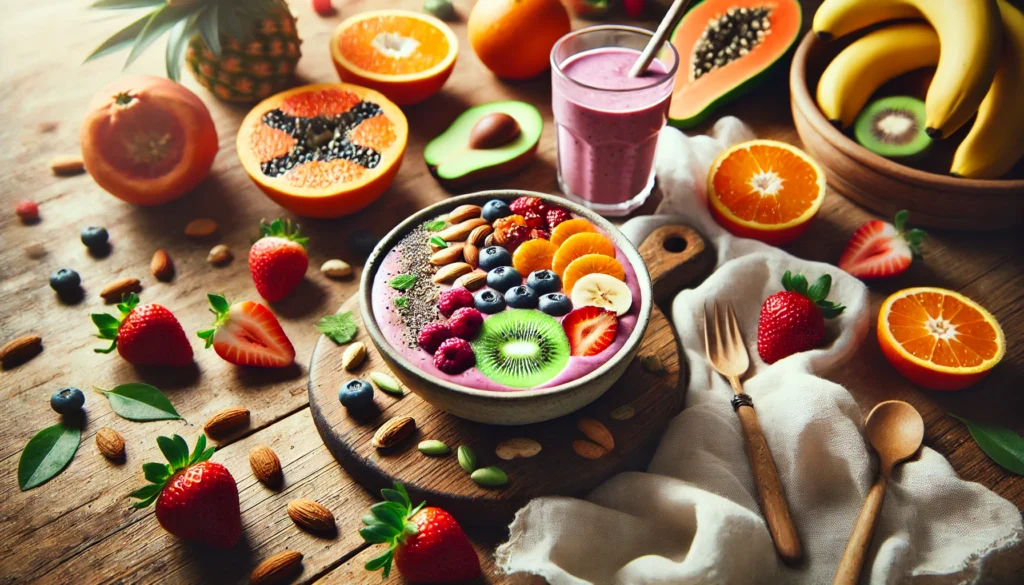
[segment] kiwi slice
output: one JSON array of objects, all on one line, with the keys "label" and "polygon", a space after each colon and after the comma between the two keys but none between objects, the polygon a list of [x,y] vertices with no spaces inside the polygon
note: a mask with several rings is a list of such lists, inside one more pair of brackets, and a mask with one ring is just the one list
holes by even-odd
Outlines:
[{"label": "kiwi slice", "polygon": [[476,367],[488,378],[504,385],[517,388],[535,387],[552,379],[564,369],[570,357],[569,343],[559,321],[541,312],[528,309],[510,309],[487,318],[477,339],[471,343],[476,359]]},{"label": "kiwi slice", "polygon": [[914,157],[923,153],[931,146],[932,140],[926,133],[925,103],[918,98],[907,96],[889,96],[871,102],[860,113],[854,125],[854,133],[858,142],[869,150],[886,158],[899,159]]}]

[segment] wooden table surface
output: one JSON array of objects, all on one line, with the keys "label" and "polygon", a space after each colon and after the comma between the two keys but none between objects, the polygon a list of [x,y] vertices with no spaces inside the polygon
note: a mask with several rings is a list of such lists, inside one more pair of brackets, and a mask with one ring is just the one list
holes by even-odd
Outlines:
[{"label": "wooden table surface", "polygon": [[[234,145],[236,129],[247,108],[220,103],[189,78],[184,81],[211,107],[222,145],[210,177],[193,193],[159,209],[130,206],[106,194],[86,175],[64,179],[51,176],[47,161],[60,154],[77,153],[79,124],[91,94],[119,75],[124,54],[81,66],[82,59],[106,36],[131,20],[125,15],[89,13],[78,0],[22,3],[0,22],[5,47],[0,60],[3,111],[0,234],[0,340],[36,331],[43,336],[45,351],[29,362],[2,373],[0,445],[0,583],[219,583],[243,581],[255,563],[286,548],[306,555],[299,583],[375,583],[380,577],[364,575],[361,565],[372,555],[356,532],[361,514],[376,498],[351,480],[330,455],[313,427],[307,400],[306,377],[311,351],[318,334],[312,324],[357,292],[357,280],[329,281],[316,269],[325,259],[342,258],[359,267],[363,261],[349,246],[346,235],[362,227],[381,237],[410,211],[446,197],[422,164],[422,146],[468,105],[516,97],[537,104],[548,119],[536,162],[517,177],[485,185],[556,191],[554,143],[547,76],[526,83],[504,84],[492,77],[469,50],[462,21],[454,25],[463,49],[454,73],[441,94],[407,110],[412,132],[406,161],[391,189],[364,212],[339,220],[302,220],[310,239],[311,271],[295,293],[273,307],[297,349],[296,366],[272,374],[234,368],[196,343],[196,367],[171,373],[134,368],[115,355],[99,355],[88,313],[113,309],[97,296],[104,285],[123,276],[143,279],[142,299],[166,305],[175,313],[189,334],[210,324],[205,292],[220,291],[235,299],[257,298],[244,259],[260,219],[287,215],[252,184],[238,163]],[[912,285],[937,285],[960,291],[986,306],[1004,326],[1009,346],[1004,362],[977,387],[956,394],[920,391],[893,372],[870,339],[837,382],[847,385],[865,411],[882,399],[899,398],[912,402],[925,415],[927,444],[945,455],[963,479],[980,482],[1024,509],[1024,478],[1009,475],[987,459],[950,412],[1024,431],[1024,343],[1024,284],[1020,256],[1024,241],[1016,233],[933,233],[925,246],[926,258],[898,280],[871,287],[874,310],[890,292]],[[141,463],[161,459],[154,437],[179,432],[192,443],[210,414],[229,406],[244,406],[252,412],[251,426],[220,444],[215,459],[232,471],[240,491],[245,542],[226,554],[176,541],[158,525],[151,510],[131,510],[127,494],[143,484]],[[20,493],[15,477],[19,453],[34,433],[58,420],[47,404],[54,390],[71,385],[87,390],[87,418],[79,451],[65,472],[37,489]],[[343,17],[383,4],[418,10],[422,0],[335,0],[339,15],[324,20],[311,13],[307,2],[291,2],[304,41],[300,75],[309,81],[337,81],[328,52],[329,33]],[[852,230],[873,215],[832,193],[807,235],[787,249],[805,258],[835,262]],[[89,389],[143,380],[164,389],[186,421],[132,423],[113,414],[103,397]],[[725,112],[745,118],[761,136],[799,143],[791,123],[784,75]],[[316,500],[333,510],[341,530],[335,538],[317,538],[298,529],[284,512],[287,502],[300,496]],[[256,444],[269,444],[282,458],[286,483],[281,492],[269,491],[252,477],[246,454]],[[63,266],[81,273],[86,297],[76,305],[59,304],[47,284],[48,274]],[[113,465],[97,453],[93,433],[107,425],[127,438],[127,462]],[[109,228],[113,252],[102,260],[89,256],[77,236],[89,224]],[[159,283],[148,274],[149,259],[156,248],[168,249],[178,269],[173,283]],[[184,224],[197,217],[215,218],[221,229],[213,241],[199,243],[183,237]],[[485,560],[489,582],[525,582],[529,579],[497,577],[489,555],[501,535],[473,535]],[[22,226],[11,210],[22,197],[39,202],[43,221]],[[204,258],[215,242],[229,245],[237,258],[225,267],[213,269]],[[163,74],[162,44],[130,68],[132,72]],[[464,19],[472,1],[455,1]]]}]

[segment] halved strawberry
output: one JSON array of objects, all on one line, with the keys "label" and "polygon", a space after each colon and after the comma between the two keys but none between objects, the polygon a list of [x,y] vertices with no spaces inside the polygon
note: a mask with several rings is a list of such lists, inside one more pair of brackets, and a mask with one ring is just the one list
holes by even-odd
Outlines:
[{"label": "halved strawberry", "polygon": [[893,225],[880,220],[873,220],[864,224],[856,231],[842,254],[838,264],[840,268],[852,275],[865,280],[893,277],[907,270],[915,256],[920,256],[919,246],[927,234],[921,229],[904,230],[909,213],[905,209],[896,213]]},{"label": "halved strawberry", "polygon": [[294,362],[295,350],[274,314],[264,305],[251,301],[244,301],[230,305],[223,295],[209,294],[208,298],[216,318],[213,327],[198,332],[198,336],[206,341],[206,349],[212,345],[218,355],[228,362],[238,365],[265,367],[286,367]]},{"label": "halved strawberry", "polygon": [[606,309],[594,306],[585,306],[576,309],[567,314],[562,320],[562,326],[568,338],[572,356],[591,356],[596,355],[610,346],[615,338],[617,330],[617,318],[615,313]]}]

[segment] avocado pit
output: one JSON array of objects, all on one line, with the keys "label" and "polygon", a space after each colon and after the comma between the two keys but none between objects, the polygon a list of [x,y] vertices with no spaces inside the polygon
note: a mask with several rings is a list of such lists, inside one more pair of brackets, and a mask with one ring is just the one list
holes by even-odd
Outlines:
[{"label": "avocado pit", "polygon": [[489,149],[499,147],[508,144],[517,138],[521,132],[518,122],[511,116],[503,112],[495,112],[484,116],[473,126],[469,136],[469,147],[475,149]]}]

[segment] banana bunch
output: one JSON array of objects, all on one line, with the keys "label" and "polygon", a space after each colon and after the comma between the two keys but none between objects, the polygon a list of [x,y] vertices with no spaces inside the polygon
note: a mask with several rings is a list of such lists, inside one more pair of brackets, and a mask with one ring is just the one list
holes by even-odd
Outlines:
[{"label": "banana bunch", "polygon": [[1008,172],[1024,155],[1024,28],[1024,15],[1005,0],[825,0],[814,16],[813,29],[819,38],[829,40],[890,20],[923,18],[926,22],[894,23],[865,35],[840,52],[823,73],[817,88],[817,102],[825,116],[843,128],[852,124],[873,93],[887,81],[914,69],[933,66],[937,67],[925,99],[927,133],[934,139],[945,138],[977,116],[966,138],[957,149],[951,169],[952,174],[974,178],[997,178]]}]

